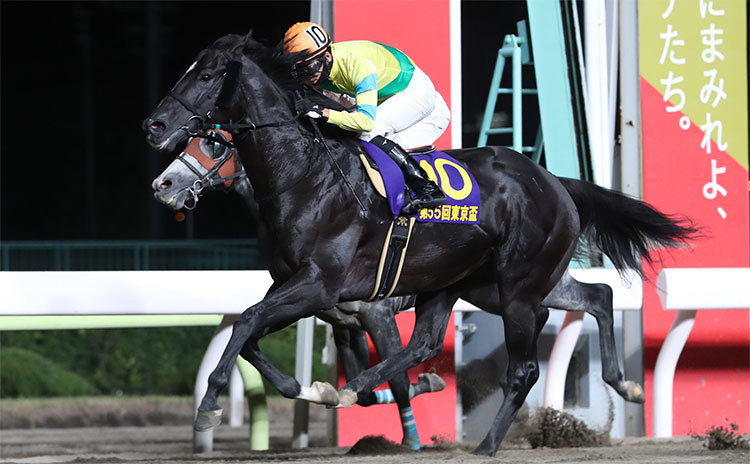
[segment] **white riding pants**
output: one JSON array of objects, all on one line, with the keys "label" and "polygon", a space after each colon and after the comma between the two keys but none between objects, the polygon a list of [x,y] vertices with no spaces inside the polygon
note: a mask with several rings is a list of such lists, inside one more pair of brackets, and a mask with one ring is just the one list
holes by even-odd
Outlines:
[{"label": "white riding pants", "polygon": [[415,67],[412,78],[406,89],[390,97],[377,106],[375,122],[373,130],[361,133],[360,138],[367,141],[378,135],[383,136],[397,143],[404,148],[411,148],[433,144],[446,129],[450,121],[450,110],[442,97],[436,90],[429,77],[419,68]]}]

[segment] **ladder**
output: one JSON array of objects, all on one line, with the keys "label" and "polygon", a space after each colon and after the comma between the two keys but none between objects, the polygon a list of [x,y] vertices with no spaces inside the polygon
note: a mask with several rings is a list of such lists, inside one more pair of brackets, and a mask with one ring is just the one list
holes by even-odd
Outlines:
[{"label": "ladder", "polygon": [[[510,148],[523,153],[531,153],[531,158],[536,162],[540,162],[543,146],[543,140],[540,127],[533,146],[523,146],[522,140],[523,126],[522,95],[527,94],[537,95],[537,89],[522,89],[522,65],[531,63],[525,21],[519,21],[517,25],[518,35],[509,34],[504,37],[503,46],[498,50],[498,54],[480,131],[477,146],[486,146],[488,135],[512,133],[512,144]],[[511,127],[492,128],[491,125],[499,94],[512,94],[512,123]],[[512,88],[501,88],[500,84],[505,66],[505,62],[507,58],[511,59],[512,77]]]}]

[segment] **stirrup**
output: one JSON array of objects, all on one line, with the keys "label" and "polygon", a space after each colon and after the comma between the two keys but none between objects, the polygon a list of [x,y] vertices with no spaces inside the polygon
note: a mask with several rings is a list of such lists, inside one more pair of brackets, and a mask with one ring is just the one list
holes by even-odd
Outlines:
[{"label": "stirrup", "polygon": [[409,215],[417,214],[418,210],[428,208],[433,208],[442,205],[446,200],[445,194],[437,187],[433,192],[420,192],[423,196],[412,198],[407,192],[407,198],[403,207],[402,208],[402,214]]},{"label": "stirrup", "polygon": [[422,155],[431,153],[435,151],[437,148],[433,145],[424,145],[426,146],[422,146],[410,148],[405,149],[406,152],[411,155]]}]

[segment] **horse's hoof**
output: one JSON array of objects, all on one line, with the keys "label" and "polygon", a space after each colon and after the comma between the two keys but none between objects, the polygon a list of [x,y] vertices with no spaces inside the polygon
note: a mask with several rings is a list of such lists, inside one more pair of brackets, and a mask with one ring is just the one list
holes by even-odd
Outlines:
[{"label": "horse's hoof", "polygon": [[429,386],[430,392],[435,392],[442,391],[446,387],[446,383],[441,377],[434,373],[420,373],[417,378],[421,381],[426,381]]},{"label": "horse's hoof", "polygon": [[336,390],[333,386],[326,382],[314,381],[310,387],[302,386],[299,395],[295,398],[332,407],[338,405],[339,401],[338,395]]},{"label": "horse's hoof", "polygon": [[325,405],[334,406],[339,403],[339,398],[338,394],[336,390],[330,383],[316,381],[312,383],[312,388],[317,391],[320,397],[320,403]]},{"label": "horse's hoof", "polygon": [[194,425],[194,429],[199,432],[206,431],[212,429],[217,426],[221,423],[222,409],[207,411],[199,410]]},{"label": "horse's hoof", "polygon": [[496,454],[497,450],[490,447],[482,443],[470,453],[474,455],[494,457]]},{"label": "horse's hoof", "polygon": [[407,441],[406,436],[402,442],[402,446],[403,446],[407,447],[412,450],[417,451],[421,449],[421,444],[418,438],[416,442],[412,440],[408,440]]},{"label": "horse's hoof", "polygon": [[357,402],[357,393],[352,390],[347,389],[343,389],[338,392],[338,407],[350,407]]},{"label": "horse's hoof", "polygon": [[641,404],[645,403],[645,394],[643,388],[637,382],[631,381],[625,381],[624,385],[627,395],[624,399],[631,402]]}]

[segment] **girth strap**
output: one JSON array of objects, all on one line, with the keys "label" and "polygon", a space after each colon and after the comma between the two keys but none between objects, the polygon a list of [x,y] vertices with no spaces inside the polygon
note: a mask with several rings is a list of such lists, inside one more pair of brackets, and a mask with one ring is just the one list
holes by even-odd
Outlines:
[{"label": "girth strap", "polygon": [[399,216],[393,220],[386,237],[378,269],[375,286],[374,290],[368,301],[379,300],[389,297],[397,285],[401,272],[406,251],[410,237],[415,221],[415,217]]}]

